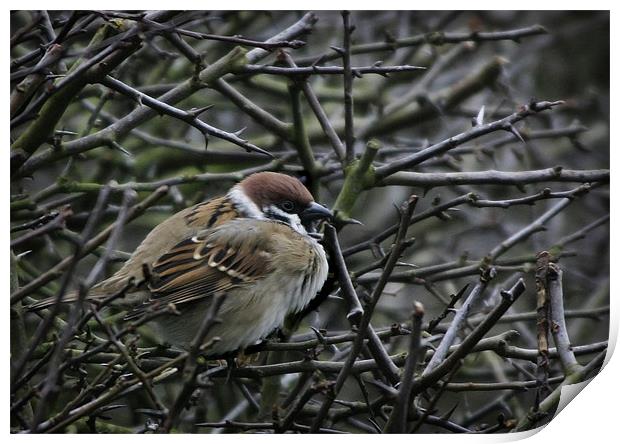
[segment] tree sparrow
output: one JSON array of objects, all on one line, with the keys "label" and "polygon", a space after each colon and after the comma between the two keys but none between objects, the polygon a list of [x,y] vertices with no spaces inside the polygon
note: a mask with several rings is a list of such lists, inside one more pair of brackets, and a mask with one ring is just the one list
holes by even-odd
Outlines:
[{"label": "tree sparrow", "polygon": [[[227,194],[182,210],[161,223],[150,232],[121,269],[111,277],[94,286],[89,292],[88,299],[99,301],[122,290],[132,278],[136,282],[145,281],[144,265],[149,267],[148,282],[127,295],[133,306],[127,319],[138,317],[153,307],[174,304],[181,316],[163,314],[154,321],[164,342],[184,348],[189,346],[210,306],[215,295],[222,294],[225,298],[218,312],[220,323],[211,329],[206,341],[216,337],[221,338],[208,349],[207,354],[217,355],[246,347],[262,339],[283,324],[286,315],[300,311],[312,300],[327,278],[328,266],[323,248],[307,231],[317,220],[331,218],[332,212],[314,201],[308,190],[295,178],[280,173],[262,172],[249,176],[231,188]],[[54,303],[49,298],[29,306],[32,311],[45,308]],[[69,302],[77,300],[77,294],[69,294],[62,302]]]}]

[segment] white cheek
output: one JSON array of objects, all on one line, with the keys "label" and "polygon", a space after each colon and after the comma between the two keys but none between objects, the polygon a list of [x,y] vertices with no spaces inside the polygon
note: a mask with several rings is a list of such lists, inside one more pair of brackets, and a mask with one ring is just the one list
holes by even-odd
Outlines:
[{"label": "white cheek", "polygon": [[300,219],[298,215],[294,214],[290,215],[291,225],[296,231],[300,233],[305,235],[307,232],[305,228],[302,224]]},{"label": "white cheek", "polygon": [[245,194],[240,186],[236,184],[231,190],[228,194],[229,198],[235,203],[240,210],[242,214],[246,217],[258,219],[264,219],[264,214],[252,200]]}]

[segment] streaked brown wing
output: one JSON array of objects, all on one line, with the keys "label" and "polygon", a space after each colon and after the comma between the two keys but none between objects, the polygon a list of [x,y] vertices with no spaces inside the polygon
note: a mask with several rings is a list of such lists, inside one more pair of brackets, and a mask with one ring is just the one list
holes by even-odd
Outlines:
[{"label": "streaked brown wing", "polygon": [[270,228],[271,223],[238,219],[226,223],[213,229],[204,231],[177,244],[154,264],[149,288],[152,295],[150,300],[127,315],[127,319],[138,317],[155,304],[162,306],[170,304],[180,305],[211,297],[212,295],[225,292],[236,287],[250,284],[262,278],[272,270],[273,243],[269,235],[263,236],[265,230]]},{"label": "streaked brown wing", "polygon": [[239,216],[231,200],[224,197],[220,197],[200,203],[189,209],[184,216],[186,223],[190,226],[200,227],[202,229],[207,229],[223,223]]}]

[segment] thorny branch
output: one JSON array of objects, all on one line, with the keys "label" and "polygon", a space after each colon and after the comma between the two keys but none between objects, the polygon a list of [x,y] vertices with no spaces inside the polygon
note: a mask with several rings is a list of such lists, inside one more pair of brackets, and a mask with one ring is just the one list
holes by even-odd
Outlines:
[{"label": "thorny branch", "polygon": [[[546,38],[545,17],[518,12],[513,29],[503,29],[493,12],[444,14],[401,11],[295,13],[248,11],[13,11],[11,17],[11,431],[31,433],[76,432],[213,432],[326,433],[428,432],[483,433],[527,430],[550,420],[564,386],[591,378],[601,366],[607,349],[609,180],[606,115],[589,82],[555,100],[536,100],[527,94],[549,97],[529,75],[553,63],[554,39]],[[96,303],[88,300],[89,289],[116,269],[115,261],[129,257],[146,233],[172,213],[225,192],[231,184],[261,170],[297,175],[337,215],[332,225],[324,224],[322,242],[331,262],[328,283],[287,337],[275,333],[240,353],[206,359],[207,337],[225,296],[215,298],[188,350],[162,345],[150,321],[177,312],[173,304],[124,322],[130,290],[146,290],[145,282],[127,282],[125,288]],[[401,208],[396,222],[391,205],[416,192]],[[276,375],[281,383],[269,394],[263,382]],[[41,310],[37,300],[55,296],[56,304]],[[278,353],[278,361],[265,360],[266,352]],[[263,403],[274,410],[257,413]],[[74,303],[60,303],[70,293]],[[245,128],[232,133],[219,128]]]}]

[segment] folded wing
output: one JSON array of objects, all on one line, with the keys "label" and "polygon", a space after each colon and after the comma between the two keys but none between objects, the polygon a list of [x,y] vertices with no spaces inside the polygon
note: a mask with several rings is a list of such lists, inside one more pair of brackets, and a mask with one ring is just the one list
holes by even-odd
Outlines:
[{"label": "folded wing", "polygon": [[273,261],[275,242],[270,233],[279,224],[269,221],[260,221],[245,219],[235,219],[213,229],[206,230],[180,242],[159,258],[153,265],[149,288],[152,296],[149,301],[128,314],[127,319],[136,318],[155,306],[164,306],[171,304],[177,306],[201,300],[211,299],[213,295],[226,293],[234,288],[252,284],[268,275],[273,269]]}]

